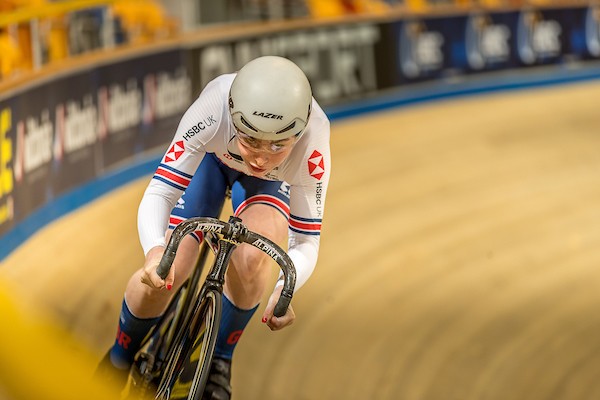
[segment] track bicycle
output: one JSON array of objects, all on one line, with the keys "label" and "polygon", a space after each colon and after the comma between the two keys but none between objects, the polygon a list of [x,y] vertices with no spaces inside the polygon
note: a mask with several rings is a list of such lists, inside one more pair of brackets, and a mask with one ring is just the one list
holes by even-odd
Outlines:
[{"label": "track bicycle", "polygon": [[[220,324],[223,285],[226,271],[232,251],[241,243],[247,243],[259,249],[272,258],[283,271],[284,282],[282,291],[274,310],[274,315],[279,318],[285,314],[292,298],[296,280],[296,272],[291,260],[285,251],[275,243],[263,236],[247,229],[238,217],[230,217],[228,222],[208,217],[197,217],[181,222],[173,231],[169,242],[157,269],[158,275],[165,279],[173,262],[180,242],[187,234],[197,231],[203,232],[203,239],[196,265],[188,279],[174,295],[161,319],[144,340],[132,366],[126,390],[127,399],[153,398],[162,400],[173,399],[200,400],[207,382]],[[213,263],[202,283],[202,272],[211,251],[215,254]]]}]

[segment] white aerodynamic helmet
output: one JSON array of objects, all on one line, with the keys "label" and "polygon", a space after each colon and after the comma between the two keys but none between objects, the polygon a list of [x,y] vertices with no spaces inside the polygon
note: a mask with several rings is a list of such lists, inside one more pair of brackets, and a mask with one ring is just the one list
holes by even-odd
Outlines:
[{"label": "white aerodynamic helmet", "polygon": [[262,140],[281,140],[301,134],[307,125],[311,110],[312,93],[309,81],[301,69],[291,61],[285,58],[276,56],[264,56],[252,60],[240,69],[232,84],[229,95],[229,108],[235,127],[240,131],[254,138]]}]

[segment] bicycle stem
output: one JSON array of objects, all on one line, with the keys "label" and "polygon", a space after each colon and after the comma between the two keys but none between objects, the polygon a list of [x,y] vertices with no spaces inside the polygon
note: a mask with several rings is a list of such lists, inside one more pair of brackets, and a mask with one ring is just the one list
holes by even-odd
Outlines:
[{"label": "bicycle stem", "polygon": [[225,275],[232,253],[236,246],[237,245],[225,239],[219,239],[219,249],[216,255],[215,268],[212,268],[207,277],[206,276],[206,281],[212,281],[217,283],[222,286],[224,283]]}]

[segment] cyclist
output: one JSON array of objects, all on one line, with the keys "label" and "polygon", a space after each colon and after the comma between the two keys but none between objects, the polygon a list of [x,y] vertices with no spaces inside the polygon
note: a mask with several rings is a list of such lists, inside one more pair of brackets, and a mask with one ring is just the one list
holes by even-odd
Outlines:
[{"label": "cyclist", "polygon": [[[146,256],[144,266],[134,274],[126,287],[116,341],[100,365],[128,370],[142,340],[164,311],[171,296],[191,272],[198,252],[201,233],[187,236],[182,242],[169,275],[163,281],[155,271],[172,230],[179,222],[194,216],[218,216],[227,188],[231,188],[231,198],[234,212],[248,228],[281,244],[287,239],[288,252],[297,270],[296,291],[306,282],[316,266],[325,199],[330,173],[330,123],[324,112],[313,98],[309,82],[302,70],[288,59],[274,56],[264,56],[250,61],[235,74],[222,75],[209,82],[200,95],[182,117],[174,138],[149,184],[139,205],[138,224],[140,240]],[[223,310],[216,350],[204,399],[229,399],[231,395],[230,377],[233,352],[242,332],[256,310],[271,276],[270,258],[250,245],[242,244],[233,253],[224,286]],[[282,277],[276,284],[262,315],[262,321],[272,330],[279,330],[293,323],[295,315],[291,305],[285,315],[279,318],[273,316],[273,310],[282,288]]]}]

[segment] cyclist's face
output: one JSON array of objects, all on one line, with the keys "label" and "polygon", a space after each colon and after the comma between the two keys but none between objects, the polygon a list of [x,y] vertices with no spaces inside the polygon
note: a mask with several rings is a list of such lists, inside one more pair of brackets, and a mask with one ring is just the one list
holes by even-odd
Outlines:
[{"label": "cyclist's face", "polygon": [[296,141],[296,138],[290,138],[279,141],[258,140],[247,135],[239,131],[236,132],[238,146],[241,156],[251,173],[255,176],[260,177],[264,176],[282,163],[290,154]]}]

